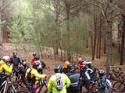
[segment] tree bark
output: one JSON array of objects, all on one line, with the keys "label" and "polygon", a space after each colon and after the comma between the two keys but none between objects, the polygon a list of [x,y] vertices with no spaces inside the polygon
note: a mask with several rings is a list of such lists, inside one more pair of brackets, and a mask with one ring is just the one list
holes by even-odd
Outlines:
[{"label": "tree bark", "polygon": [[[2,41],[3,37],[2,27],[0,23],[0,44],[2,45],[2,44],[3,39]],[[0,0],[0,22],[2,21],[2,14],[3,14],[1,9],[3,4],[3,0]]]},{"label": "tree bark", "polygon": [[110,0],[108,0],[107,3],[107,7],[108,9],[106,15],[106,19],[107,25],[106,23],[107,27],[106,25],[107,28],[106,35],[107,33],[106,38],[107,39],[106,41],[107,45],[106,43],[107,50],[106,55],[107,53],[106,66],[106,70],[108,75],[111,69],[112,63],[112,14],[113,12],[112,7],[113,9],[112,5],[112,1]]},{"label": "tree bark", "polygon": [[98,35],[97,48],[97,52],[96,55],[97,53],[96,58],[99,58],[100,60],[101,54],[101,34],[102,26],[101,13],[99,17],[100,18],[99,21],[99,31]]},{"label": "tree bark", "polygon": [[120,54],[120,65],[123,65],[124,61],[124,50],[125,52],[124,48],[125,36],[125,15],[122,15],[123,23],[122,30],[121,34],[122,33],[121,37],[122,35],[121,47],[120,51],[121,49]]},{"label": "tree bark", "polygon": [[92,60],[94,60],[96,52],[95,49],[96,51],[96,46],[97,34],[97,18],[96,9],[94,12],[94,39],[93,43],[92,56]]},{"label": "tree bark", "polygon": [[70,47],[71,49],[70,44],[70,1],[65,1],[66,13],[66,21],[67,23],[66,24],[67,28],[66,26],[67,32],[68,36],[67,34],[68,37],[66,38],[68,39],[67,42],[68,47],[67,48],[67,60],[69,60],[70,62],[71,58],[71,54]]},{"label": "tree bark", "polygon": [[101,47],[102,35],[102,18],[100,13],[100,25],[99,38],[99,60],[101,57]]},{"label": "tree bark", "polygon": [[[88,34],[88,25],[86,23],[86,48],[88,48],[89,47],[88,42],[89,39]],[[83,39],[84,39],[84,38],[83,37]]]},{"label": "tree bark", "polygon": [[104,53],[105,55],[107,50],[106,43],[106,38],[104,38]]}]

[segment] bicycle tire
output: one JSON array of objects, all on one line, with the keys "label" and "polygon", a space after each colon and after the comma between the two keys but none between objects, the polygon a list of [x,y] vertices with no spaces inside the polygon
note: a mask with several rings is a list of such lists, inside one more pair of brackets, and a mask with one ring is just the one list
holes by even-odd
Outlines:
[{"label": "bicycle tire", "polygon": [[120,82],[115,82],[113,86],[113,87],[115,90],[115,92],[123,92],[125,88],[124,84],[123,84]]},{"label": "bicycle tire", "polygon": [[45,86],[46,89],[44,91],[44,93],[47,93],[47,88],[46,84],[45,84],[41,86],[38,93],[42,93],[41,92]]},{"label": "bicycle tire", "polygon": [[13,83],[9,85],[8,84],[6,92],[9,93],[16,93],[17,92],[16,88],[13,84]]}]

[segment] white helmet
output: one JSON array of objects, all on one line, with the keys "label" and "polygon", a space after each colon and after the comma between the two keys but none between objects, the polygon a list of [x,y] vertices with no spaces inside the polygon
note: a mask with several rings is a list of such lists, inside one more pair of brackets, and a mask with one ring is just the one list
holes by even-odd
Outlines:
[{"label": "white helmet", "polygon": [[2,60],[3,59],[6,61],[10,61],[10,57],[8,56],[3,56]]},{"label": "white helmet", "polygon": [[71,63],[69,61],[65,61],[65,64],[69,65]]},{"label": "white helmet", "polygon": [[106,72],[102,69],[100,70],[99,71],[100,74],[104,74]]},{"label": "white helmet", "polygon": [[92,64],[92,62],[88,60],[87,60],[82,63],[86,65]]}]

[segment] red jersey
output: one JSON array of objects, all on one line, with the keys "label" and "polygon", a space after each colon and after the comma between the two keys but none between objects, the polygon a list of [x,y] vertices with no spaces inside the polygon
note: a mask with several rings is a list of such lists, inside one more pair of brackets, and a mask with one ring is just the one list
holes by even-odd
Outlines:
[{"label": "red jersey", "polygon": [[79,69],[84,68],[86,66],[82,63],[84,62],[79,62],[78,65]]},{"label": "red jersey", "polygon": [[38,59],[34,57],[33,59],[32,57],[31,64],[33,65],[35,61],[39,60]]}]

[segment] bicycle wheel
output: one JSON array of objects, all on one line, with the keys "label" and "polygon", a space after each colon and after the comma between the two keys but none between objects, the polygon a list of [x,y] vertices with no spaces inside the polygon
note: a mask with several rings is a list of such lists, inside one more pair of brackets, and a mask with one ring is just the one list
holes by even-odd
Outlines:
[{"label": "bicycle wheel", "polygon": [[17,91],[14,85],[12,84],[10,84],[7,88],[7,93],[17,93]]},{"label": "bicycle wheel", "polygon": [[120,92],[124,91],[125,87],[123,83],[119,82],[115,82],[113,86],[113,88],[114,88],[116,92]]}]

